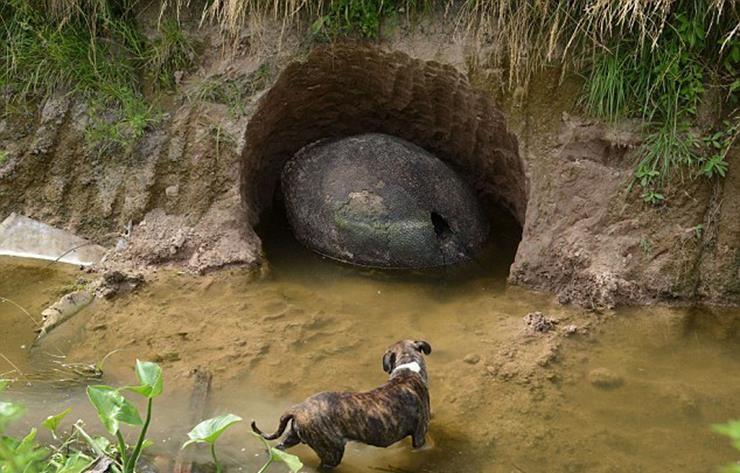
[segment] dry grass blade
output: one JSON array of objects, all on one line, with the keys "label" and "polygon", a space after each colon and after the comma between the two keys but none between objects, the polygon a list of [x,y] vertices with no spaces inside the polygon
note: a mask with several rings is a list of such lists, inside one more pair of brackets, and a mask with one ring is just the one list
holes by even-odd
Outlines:
[{"label": "dry grass blade", "polygon": [[41,328],[41,323],[34,318],[25,308],[11,300],[7,298],[0,296],[0,303],[8,303],[12,305],[18,309],[26,315],[32,322],[36,328]]}]

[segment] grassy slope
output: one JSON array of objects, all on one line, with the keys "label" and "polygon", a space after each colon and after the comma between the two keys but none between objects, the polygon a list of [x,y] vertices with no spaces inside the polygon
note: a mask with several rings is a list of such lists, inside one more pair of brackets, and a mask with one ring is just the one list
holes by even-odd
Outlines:
[{"label": "grassy slope", "polygon": [[[554,64],[587,76],[582,104],[589,113],[607,120],[638,118],[644,122],[646,139],[634,178],[646,201],[657,205],[666,198],[661,188],[678,176],[723,176],[727,169],[726,152],[738,136],[737,110],[740,87],[740,8],[733,0],[616,0],[607,2],[592,0],[454,0],[220,0],[191,5],[183,0],[155,2],[162,12],[153,35],[145,36],[138,17],[142,7],[134,0],[9,0],[0,7],[0,90],[14,102],[28,101],[64,90],[85,96],[99,113],[88,128],[88,141],[103,153],[133,144],[158,117],[142,95],[142,83],[152,83],[161,88],[173,87],[175,71],[186,70],[195,60],[195,48],[176,20],[184,8],[200,12],[203,21],[218,24],[225,36],[236,37],[245,25],[259,29],[261,19],[270,18],[289,28],[306,31],[309,42],[351,35],[373,41],[378,35],[382,21],[391,17],[417,17],[433,10],[443,11],[472,45],[487,46],[487,57],[479,59],[508,72],[504,87],[526,87],[534,72]],[[698,109],[709,85],[719,93],[727,123],[698,123]],[[112,108],[119,112],[112,119],[103,112]]]}]

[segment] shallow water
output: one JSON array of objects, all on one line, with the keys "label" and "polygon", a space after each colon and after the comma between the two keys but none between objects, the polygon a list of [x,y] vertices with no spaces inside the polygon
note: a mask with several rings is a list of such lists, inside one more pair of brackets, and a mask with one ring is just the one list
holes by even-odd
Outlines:
[{"label": "shallow water", "polygon": [[[198,278],[161,270],[143,289],[110,302],[98,301],[32,351],[18,348],[32,338],[32,324],[24,325],[17,312],[0,303],[0,320],[13,322],[14,329],[0,332],[2,350],[32,381],[13,384],[11,395],[37,407],[26,419],[29,424],[71,403],[77,415],[96,423],[82,397],[82,383],[61,388],[35,379],[56,376],[49,368],[55,350],[68,353],[68,361],[92,363],[116,349],[105,365],[105,383],[131,383],[135,358],[159,359],[167,375],[165,396],[157,401],[152,435],[158,441],[153,450],[165,470],[192,425],[187,402],[195,368],[209,370],[214,376],[208,415],[232,412],[256,421],[265,430],[273,430],[283,409],[320,390],[367,390],[384,382],[380,358],[387,345],[401,338],[426,338],[434,350],[428,359],[433,416],[427,448],[413,453],[407,440],[384,450],[350,443],[339,472],[581,472],[662,471],[705,472],[739,457],[726,439],[710,431],[710,424],[740,417],[740,312],[655,308],[630,309],[601,315],[559,306],[546,296],[505,286],[505,275],[511,256],[511,242],[495,247],[468,267],[424,274],[384,273],[338,265],[307,252],[276,231],[267,250],[272,263],[271,276],[261,279],[238,269]],[[77,276],[73,270],[29,271],[14,262],[1,260],[0,294],[22,304],[35,315]],[[262,458],[245,422],[224,436],[223,455],[234,471],[255,471]],[[521,317],[536,309],[561,319],[554,333],[528,336]],[[589,373],[598,368],[610,370],[622,383],[611,390],[592,385]],[[291,449],[303,459],[307,471],[314,471],[318,461],[308,447]],[[564,336],[566,325],[578,326],[578,334]]]},{"label": "shallow water", "polygon": [[[0,378],[23,378],[27,376],[35,376],[39,366],[32,367],[30,355],[36,334],[35,330],[40,326],[41,318],[40,313],[71,288],[82,274],[75,266],[64,264],[55,264],[45,261],[0,256],[0,348]],[[63,355],[61,351],[56,351],[55,355]]]}]

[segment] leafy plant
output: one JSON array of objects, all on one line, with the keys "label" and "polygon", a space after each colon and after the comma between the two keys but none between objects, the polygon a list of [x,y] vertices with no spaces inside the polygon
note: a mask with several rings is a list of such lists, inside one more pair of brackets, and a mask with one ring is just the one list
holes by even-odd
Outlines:
[{"label": "leafy plant", "polygon": [[[87,394],[91,403],[95,408],[101,422],[107,431],[117,439],[117,447],[123,468],[123,473],[134,473],[145,443],[147,430],[151,421],[153,400],[162,393],[163,387],[162,369],[156,364],[151,362],[144,362],[137,360],[135,369],[140,385],[117,389],[104,385],[96,385],[87,387]],[[130,456],[120,428],[122,424],[133,426],[141,426],[136,444]],[[134,392],[143,396],[147,399],[147,408],[145,420],[141,420],[137,407],[123,396],[122,391]]]},{"label": "leafy plant", "polygon": [[291,472],[295,473],[299,472],[303,465],[299,458],[281,450],[270,446],[264,438],[253,432],[251,433],[262,442],[269,456],[268,460],[260,469],[258,473],[265,473],[273,462],[281,462],[287,465]]},{"label": "leafy plant", "polygon": [[[233,414],[227,414],[222,416],[216,417],[203,421],[194,427],[188,434],[189,440],[183,444],[182,448],[195,443],[205,443],[210,445],[211,456],[216,467],[216,472],[221,473],[222,467],[216,455],[215,444],[225,430],[243,419]],[[254,434],[262,441],[269,456],[267,462],[259,469],[258,473],[263,473],[267,471],[274,462],[281,462],[287,465],[292,473],[297,473],[303,466],[298,457],[278,449],[270,446],[261,436]]]},{"label": "leafy plant", "polygon": [[[32,429],[24,438],[20,439],[3,435],[7,426],[22,416],[26,410],[19,404],[0,400],[0,470],[4,473],[21,473],[38,471],[42,459],[47,456],[47,450],[35,446],[36,429]],[[5,382],[0,381],[0,393],[7,387]]]},{"label": "leafy plant", "polygon": [[0,151],[0,166],[1,166],[9,159],[9,155],[7,151],[1,150]]},{"label": "leafy plant", "polygon": [[726,158],[730,148],[734,143],[740,133],[740,124],[736,119],[735,122],[726,121],[722,124],[724,128],[705,137],[703,141],[709,149],[709,155],[703,163],[701,169],[700,173],[706,177],[711,178],[717,175],[724,177],[728,168],[728,164]]},{"label": "leafy plant", "polygon": [[241,418],[232,414],[228,414],[221,416],[205,420],[194,427],[188,434],[189,440],[183,444],[182,449],[193,443],[206,443],[210,445],[210,450],[213,461],[216,467],[217,473],[222,472],[222,467],[217,457],[215,447],[216,442],[223,432],[232,425],[242,420]]},{"label": "leafy plant", "polygon": [[[738,450],[740,450],[740,420],[733,420],[735,421],[730,421],[724,424],[717,424],[712,426],[713,430],[730,438],[734,447]],[[721,471],[725,473],[740,473],[740,462],[724,466]]]},{"label": "leafy plant", "polygon": [[394,18],[400,13],[414,14],[419,11],[427,11],[431,8],[432,0],[333,0],[327,3],[327,8],[320,11],[309,28],[311,35],[317,38],[322,39],[345,36],[352,36],[370,39],[375,39],[379,37],[383,19]]},{"label": "leafy plant", "polygon": [[[684,177],[687,169],[690,176],[724,176],[727,171],[726,152],[737,133],[737,125],[725,122],[722,129],[701,140],[691,126],[697,119],[698,106],[705,92],[705,82],[711,77],[733,97],[733,86],[740,57],[740,47],[736,48],[734,33],[723,33],[733,27],[726,19],[712,13],[710,8],[717,5],[698,0],[693,2],[677,2],[673,8],[667,9],[662,26],[650,34],[652,41],[645,43],[645,30],[635,30],[622,24],[621,34],[612,36],[612,46],[596,55],[586,82],[584,103],[591,113],[609,120],[630,117],[642,119],[647,136],[641,150],[641,159],[636,169],[635,179],[643,189],[643,200],[658,204],[665,199],[658,197],[666,182],[676,176]],[[708,153],[704,152],[702,142],[711,147]],[[717,60],[708,61],[709,56]]]},{"label": "leafy plant", "polygon": [[654,191],[647,191],[640,195],[644,202],[654,205],[656,205],[664,201],[666,197],[662,194]]},{"label": "leafy plant", "polygon": [[49,416],[42,422],[42,426],[46,428],[51,432],[55,439],[58,438],[56,434],[60,424],[63,419],[71,412],[71,408],[68,408],[58,414]]}]

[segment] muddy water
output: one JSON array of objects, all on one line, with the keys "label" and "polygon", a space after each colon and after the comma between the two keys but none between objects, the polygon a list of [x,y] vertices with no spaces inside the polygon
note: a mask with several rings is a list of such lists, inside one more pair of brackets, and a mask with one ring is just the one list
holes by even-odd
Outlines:
[{"label": "muddy water", "polygon": [[[83,274],[75,266],[63,264],[50,264],[50,262],[0,256],[0,378],[23,379],[27,376],[36,376],[39,366],[31,367],[31,355],[33,342],[36,336],[35,332],[41,321],[40,313],[71,288]],[[62,356],[64,352],[50,346],[56,356]],[[47,360],[56,358],[52,355]]]},{"label": "muddy water", "polygon": [[[33,328],[2,331],[0,342],[27,374],[54,375],[48,368],[49,345],[65,351],[70,361],[91,363],[118,349],[106,362],[104,382],[131,383],[135,358],[159,360],[167,372],[167,393],[158,403],[152,435],[158,442],[152,451],[165,471],[192,424],[186,404],[196,369],[212,371],[214,380],[208,415],[233,412],[272,431],[283,408],[320,390],[367,390],[384,382],[380,358],[387,345],[400,338],[425,338],[434,349],[428,360],[433,413],[428,448],[413,453],[407,440],[385,450],[350,443],[339,472],[582,472],[661,471],[704,472],[738,457],[727,440],[711,432],[710,425],[740,416],[740,313],[656,308],[633,309],[611,314],[593,314],[556,305],[549,297],[505,286],[504,278],[511,256],[510,241],[493,248],[470,266],[440,273],[390,274],[350,268],[317,258],[291,242],[275,236],[267,250],[273,264],[271,276],[261,278],[237,269],[199,278],[164,271],[149,278],[149,283],[135,294],[95,303],[32,352],[18,349]],[[46,274],[43,285],[33,286],[39,275],[2,261],[0,295],[11,293],[34,314],[75,276],[66,272]],[[81,384],[61,389],[33,381],[14,385],[11,394],[39,407],[28,417],[28,423],[70,403],[77,415],[96,422],[84,405]],[[233,471],[257,471],[260,450],[243,425],[223,437],[222,453]],[[537,309],[561,320],[553,332],[531,335],[525,332],[522,316]],[[303,458],[307,471],[315,471],[317,459],[308,448],[291,449]],[[2,320],[20,320],[3,306]]]}]

